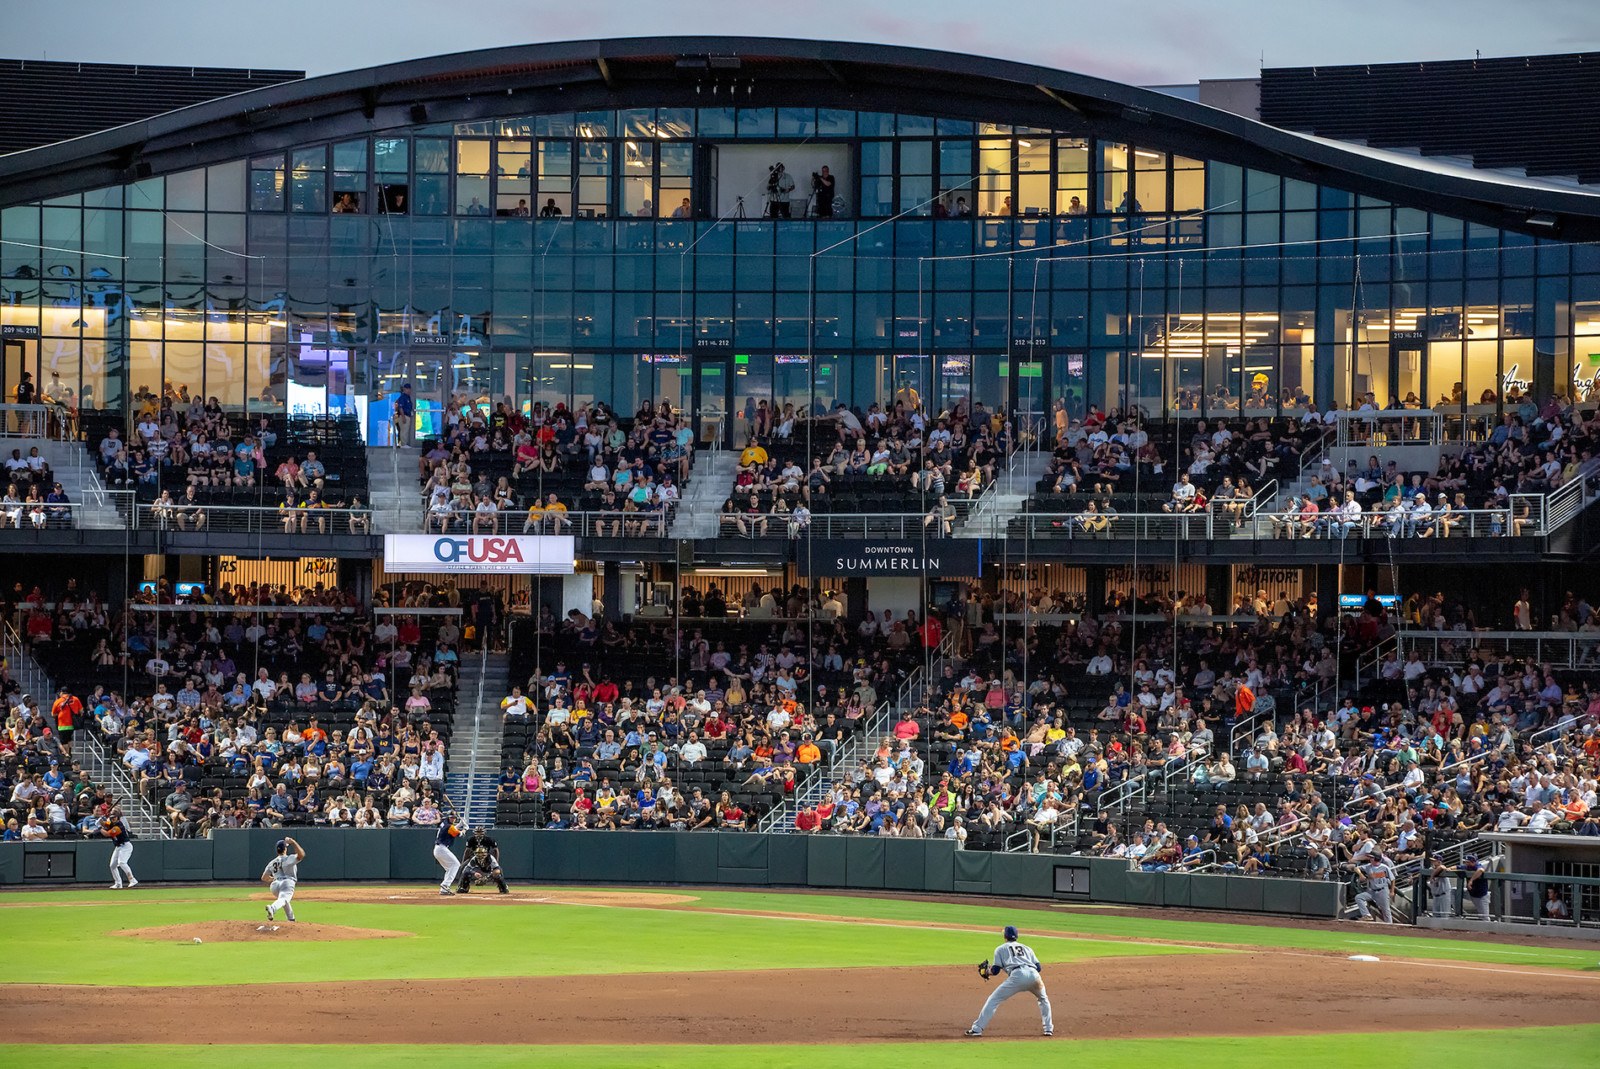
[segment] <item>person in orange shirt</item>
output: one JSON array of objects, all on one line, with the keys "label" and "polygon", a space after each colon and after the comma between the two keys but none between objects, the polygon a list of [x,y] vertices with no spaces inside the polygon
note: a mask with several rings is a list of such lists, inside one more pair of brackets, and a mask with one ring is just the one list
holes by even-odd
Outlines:
[{"label": "person in orange shirt", "polygon": [[57,728],[57,734],[64,751],[70,754],[73,735],[77,716],[84,710],[80,700],[69,692],[68,688],[62,686],[52,708]]},{"label": "person in orange shirt", "polygon": [[1256,700],[1253,690],[1246,684],[1241,684],[1235,694],[1235,708],[1236,717],[1241,719],[1249,716],[1253,710]]},{"label": "person in orange shirt", "polygon": [[1589,807],[1581,795],[1574,791],[1570,791],[1570,796],[1563,809],[1565,819],[1575,824],[1582,822],[1589,811]]},{"label": "person in orange shirt", "polygon": [[803,736],[802,741],[795,754],[795,761],[800,764],[807,765],[820,761],[822,755],[820,749],[812,739],[812,735],[808,733]]}]

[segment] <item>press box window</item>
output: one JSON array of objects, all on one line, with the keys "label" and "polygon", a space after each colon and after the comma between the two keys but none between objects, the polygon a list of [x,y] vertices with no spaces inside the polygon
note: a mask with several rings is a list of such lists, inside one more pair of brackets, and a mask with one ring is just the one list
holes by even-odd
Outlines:
[{"label": "press box window", "polygon": [[489,216],[489,182],[490,144],[487,140],[473,140],[463,139],[456,142],[456,183],[455,210],[457,214],[472,216]]},{"label": "press box window", "polygon": [[333,182],[333,212],[338,213],[359,213],[365,210],[365,199],[368,182],[368,144],[364,139],[336,144],[333,148],[334,169]]},{"label": "press box window", "polygon": [[327,211],[327,195],[326,150],[321,146],[311,149],[299,150],[293,153],[291,172],[291,209],[295,212],[321,213]]},{"label": "press box window", "polygon": [[374,141],[373,155],[378,211],[384,214],[408,214],[411,208],[410,190],[408,182],[410,155],[410,144],[407,138],[380,138]]},{"label": "press box window", "polygon": [[250,163],[250,211],[273,212],[282,211],[285,203],[287,179],[284,158],[279,156],[253,158]]}]

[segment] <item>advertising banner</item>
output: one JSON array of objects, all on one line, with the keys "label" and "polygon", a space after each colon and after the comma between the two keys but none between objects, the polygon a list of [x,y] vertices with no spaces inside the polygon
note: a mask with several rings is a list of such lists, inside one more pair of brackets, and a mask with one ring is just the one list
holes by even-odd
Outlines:
[{"label": "advertising banner", "polygon": [[575,538],[569,535],[509,536],[390,534],[384,540],[384,568],[391,572],[511,573],[516,574],[563,575],[575,573]]},{"label": "advertising banner", "polygon": [[937,577],[978,577],[982,569],[982,539],[822,539],[796,542],[796,561],[801,572],[823,576],[913,576],[925,574]]}]

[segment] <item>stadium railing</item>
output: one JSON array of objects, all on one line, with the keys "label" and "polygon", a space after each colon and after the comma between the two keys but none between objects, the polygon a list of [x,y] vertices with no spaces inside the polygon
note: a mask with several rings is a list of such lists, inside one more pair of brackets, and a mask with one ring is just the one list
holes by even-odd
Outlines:
[{"label": "stadium railing", "polygon": [[1412,650],[1420,651],[1424,663],[1457,662],[1471,651],[1487,654],[1506,655],[1555,668],[1600,668],[1600,632],[1522,631],[1445,631],[1402,629],[1395,636],[1398,657],[1403,662]]}]

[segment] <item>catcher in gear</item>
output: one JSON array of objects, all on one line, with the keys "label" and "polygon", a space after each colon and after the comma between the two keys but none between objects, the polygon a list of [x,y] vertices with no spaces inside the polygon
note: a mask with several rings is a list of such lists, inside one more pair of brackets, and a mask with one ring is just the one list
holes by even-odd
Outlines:
[{"label": "catcher in gear", "polygon": [[468,894],[473,885],[493,881],[502,895],[510,892],[502,874],[497,841],[481,827],[474,830],[465,843],[464,860],[458,880],[457,893]]}]

